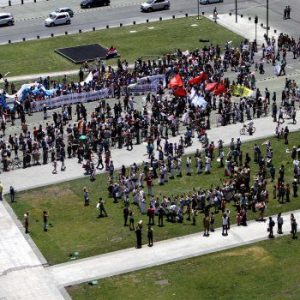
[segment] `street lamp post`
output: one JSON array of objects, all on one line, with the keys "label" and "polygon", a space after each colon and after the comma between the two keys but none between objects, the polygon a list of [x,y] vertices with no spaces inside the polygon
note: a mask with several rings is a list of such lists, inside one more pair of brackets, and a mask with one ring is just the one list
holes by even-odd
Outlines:
[{"label": "street lamp post", "polygon": [[266,21],[267,25],[266,23],[267,28],[266,29],[266,35],[268,40],[269,26],[269,0],[266,0]]},{"label": "street lamp post", "polygon": [[238,22],[238,18],[237,13],[238,13],[237,4],[237,0],[235,0],[235,22],[237,23]]},{"label": "street lamp post", "polygon": [[199,0],[197,0],[198,16],[197,18],[199,21],[200,15],[200,6],[199,8],[200,3],[199,5]]}]

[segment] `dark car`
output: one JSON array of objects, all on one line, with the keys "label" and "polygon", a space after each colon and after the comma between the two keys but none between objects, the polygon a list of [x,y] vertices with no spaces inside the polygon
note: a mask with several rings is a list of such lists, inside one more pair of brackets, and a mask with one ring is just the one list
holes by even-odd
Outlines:
[{"label": "dark car", "polygon": [[199,0],[200,4],[210,4],[221,3],[224,1],[222,0]]},{"label": "dark car", "polygon": [[89,8],[93,7],[106,6],[110,5],[110,0],[83,0],[80,5],[82,9],[83,8]]}]

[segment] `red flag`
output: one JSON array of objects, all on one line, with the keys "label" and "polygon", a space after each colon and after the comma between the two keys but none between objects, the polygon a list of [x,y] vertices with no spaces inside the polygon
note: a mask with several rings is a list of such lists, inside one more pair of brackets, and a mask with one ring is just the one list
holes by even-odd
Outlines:
[{"label": "red flag", "polygon": [[218,85],[214,91],[214,95],[218,95],[222,94],[226,92],[226,89],[224,84],[221,83],[219,84]]},{"label": "red flag", "polygon": [[170,80],[169,87],[170,88],[179,87],[183,87],[183,81],[180,75],[178,74],[177,74]]},{"label": "red flag", "polygon": [[201,83],[201,82],[206,80],[207,78],[207,76],[205,72],[201,72],[200,75],[197,76],[191,79],[190,79],[188,83],[191,85],[195,85]]},{"label": "red flag", "polygon": [[216,89],[216,88],[218,84],[217,82],[212,82],[214,83],[208,83],[205,88],[205,90],[211,92]]},{"label": "red flag", "polygon": [[186,90],[182,87],[175,87],[174,91],[173,89],[173,94],[176,96],[181,97],[185,97],[187,94]]}]

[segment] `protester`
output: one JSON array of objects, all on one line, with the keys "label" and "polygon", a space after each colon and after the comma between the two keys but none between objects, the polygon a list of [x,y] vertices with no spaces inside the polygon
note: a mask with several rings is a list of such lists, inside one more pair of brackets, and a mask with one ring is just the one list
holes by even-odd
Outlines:
[{"label": "protester", "polygon": [[138,224],[135,231],[136,235],[136,244],[137,246],[135,247],[139,249],[142,248],[142,221],[141,219],[138,223]]},{"label": "protester", "polygon": [[10,197],[11,203],[14,203],[15,201],[15,190],[13,186],[10,186],[10,191],[9,189],[10,193]]},{"label": "protester", "polygon": [[281,215],[281,213],[279,213],[277,217],[277,226],[278,228],[277,233],[279,234],[283,234],[282,229],[283,223],[283,219]]},{"label": "protester", "polygon": [[48,231],[49,221],[48,223],[49,217],[49,215],[47,211],[45,209],[43,212],[43,229],[46,233]]},{"label": "protester", "polygon": [[147,234],[148,238],[148,246],[151,247],[153,246],[153,229],[151,225],[148,225],[148,230]]},{"label": "protester", "polygon": [[274,238],[273,227],[274,229],[275,223],[272,218],[273,217],[269,217],[268,229],[269,235],[267,236],[271,239],[272,238]]},{"label": "protester", "polygon": [[24,223],[25,233],[28,234],[29,232],[29,212],[26,212],[24,215]]},{"label": "protester", "polygon": [[96,207],[99,212],[98,217],[98,218],[107,217],[108,215],[105,208],[104,203],[104,201],[102,197],[100,197]]},{"label": "protester", "polygon": [[86,187],[84,187],[83,190],[84,204],[84,206],[89,206],[89,195],[88,191]]},{"label": "protester", "polygon": [[294,215],[295,214],[291,214],[290,218],[291,222],[291,231],[292,237],[293,239],[297,239],[297,223],[295,218]]}]

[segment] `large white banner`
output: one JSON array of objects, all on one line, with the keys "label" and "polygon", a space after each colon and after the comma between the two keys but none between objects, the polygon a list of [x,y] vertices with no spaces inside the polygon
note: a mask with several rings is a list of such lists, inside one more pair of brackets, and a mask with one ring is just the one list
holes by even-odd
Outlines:
[{"label": "large white banner", "polygon": [[153,92],[157,92],[160,80],[161,81],[163,81],[163,85],[165,85],[165,75],[163,74],[159,74],[157,75],[153,75],[140,78],[137,81],[137,83],[131,84],[128,87],[128,91],[131,93],[138,93]]},{"label": "large white banner", "polygon": [[57,97],[47,99],[39,101],[36,101],[32,102],[32,109],[36,111],[41,111],[44,105],[49,108],[60,107],[64,105],[66,105],[78,103],[84,103],[89,101],[93,101],[105,98],[108,98],[111,94],[110,90],[109,88],[105,88],[97,91],[84,92],[80,93],[74,93],[66,95],[62,95]]}]

